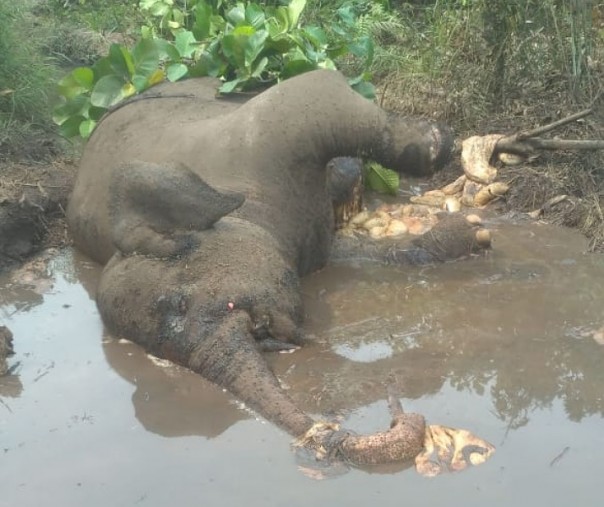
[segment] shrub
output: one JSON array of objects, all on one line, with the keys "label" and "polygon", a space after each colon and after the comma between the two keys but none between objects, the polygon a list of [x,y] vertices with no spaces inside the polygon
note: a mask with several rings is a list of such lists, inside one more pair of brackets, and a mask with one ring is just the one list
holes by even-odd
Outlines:
[{"label": "shrub", "polygon": [[300,17],[306,5],[306,0],[291,0],[284,5],[248,2],[231,3],[221,0],[200,0],[185,2],[170,0],[140,0],[140,8],[147,20],[142,29],[142,38],[131,50],[120,44],[111,45],[108,55],[89,67],[79,67],[59,82],[59,91],[65,101],[55,109],[54,119],[61,127],[62,135],[88,137],[101,117],[111,106],[164,80],[176,81],[185,77],[210,76],[223,78],[220,94],[265,87],[298,74],[318,68],[335,68],[334,60],[348,54],[361,61],[359,74],[350,79],[351,86],[366,96],[374,96],[367,69],[372,63],[373,45],[370,37],[354,33],[352,14],[331,25],[330,33],[318,26],[301,26]]}]

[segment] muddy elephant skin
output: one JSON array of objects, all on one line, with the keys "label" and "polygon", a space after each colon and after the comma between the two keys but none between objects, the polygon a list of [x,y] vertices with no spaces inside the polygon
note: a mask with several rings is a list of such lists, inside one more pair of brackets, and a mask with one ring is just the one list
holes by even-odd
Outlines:
[{"label": "muddy elephant skin", "polygon": [[[216,99],[217,80],[209,79],[190,80],[158,87],[157,94],[174,97],[139,101],[117,110],[103,120],[86,147],[68,210],[68,219],[76,245],[95,260],[105,265],[115,250],[110,229],[112,200],[109,195],[113,180],[120,178],[119,186],[129,185],[127,170],[122,166],[134,160],[162,165],[184,165],[217,191],[241,193],[246,201],[233,215],[261,226],[277,237],[287,256],[302,275],[320,268],[327,259],[332,230],[331,204],[326,196],[324,167],[334,157],[365,153],[400,171],[422,175],[429,174],[447,158],[450,148],[450,135],[425,121],[404,119],[389,115],[353,91],[340,74],[330,71],[316,71],[284,82],[244,103],[236,99]],[[181,184],[168,185],[152,173],[147,179],[148,187],[155,188],[156,207],[167,207],[189,195],[190,178],[175,175],[172,180]],[[134,189],[145,186],[140,175],[134,175],[130,184]]]},{"label": "muddy elephant skin", "polygon": [[[191,80],[152,89],[156,99],[139,100],[114,111],[101,122],[85,149],[67,217],[77,247],[105,266],[96,296],[104,323],[113,334],[134,340],[155,355],[180,363],[223,387],[268,419],[297,437],[312,428],[316,421],[297,407],[282,388],[261,354],[265,350],[285,349],[301,343],[302,310],[298,278],[321,267],[327,262],[333,237],[333,212],[326,185],[325,166],[333,157],[366,154],[391,167],[413,174],[430,174],[444,162],[451,148],[447,131],[422,120],[406,120],[388,114],[350,89],[342,75],[331,71],[316,71],[284,82],[249,100],[215,98],[216,80],[208,79]],[[393,433],[377,440],[340,432],[320,438],[335,453],[360,464],[412,458],[423,449],[424,419],[415,414],[399,415]]]}]

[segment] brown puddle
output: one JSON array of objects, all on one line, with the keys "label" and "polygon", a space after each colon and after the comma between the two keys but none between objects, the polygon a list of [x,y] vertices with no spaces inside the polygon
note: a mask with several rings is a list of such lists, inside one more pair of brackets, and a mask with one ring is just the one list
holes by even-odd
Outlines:
[{"label": "brown puddle", "polygon": [[270,357],[275,369],[298,403],[309,411],[343,420],[346,426],[362,432],[385,428],[389,421],[384,380],[393,373],[405,409],[425,414],[429,423],[467,429],[494,444],[498,450],[484,466],[428,480],[400,467],[350,471],[327,481],[312,481],[298,471],[288,435],[257,419],[224,392],[183,369],[154,362],[134,345],[103,337],[102,326],[86,287],[93,290],[99,268],[68,251],[37,267],[47,278],[0,279],[0,321],[13,331],[16,354],[8,361],[15,375],[0,378],[0,506],[60,506],[193,505],[215,506],[402,505],[494,506],[525,505],[600,505],[601,456],[604,451],[604,346],[597,342],[604,324],[604,256],[584,256],[585,240],[574,231],[536,224],[514,225],[493,222],[495,249],[488,258],[424,268],[394,270],[376,267],[332,266],[306,280],[307,328],[317,342],[293,354]]}]

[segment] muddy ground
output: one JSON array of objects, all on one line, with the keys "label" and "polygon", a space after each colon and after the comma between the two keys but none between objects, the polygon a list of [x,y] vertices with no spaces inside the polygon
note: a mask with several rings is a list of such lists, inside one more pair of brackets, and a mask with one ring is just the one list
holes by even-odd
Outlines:
[{"label": "muddy ground", "polygon": [[22,262],[30,256],[44,248],[69,244],[69,240],[64,219],[66,205],[77,169],[75,163],[58,159],[49,163],[18,163],[10,162],[0,163],[0,271],[5,270]]}]

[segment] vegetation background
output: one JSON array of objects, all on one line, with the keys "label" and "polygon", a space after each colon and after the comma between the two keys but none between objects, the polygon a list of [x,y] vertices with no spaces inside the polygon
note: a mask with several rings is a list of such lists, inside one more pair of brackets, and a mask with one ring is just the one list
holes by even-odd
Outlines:
[{"label": "vegetation background", "polygon": [[[355,51],[331,52],[335,65],[350,77],[362,74],[376,86],[376,100],[385,108],[407,114],[422,115],[446,121],[453,126],[459,137],[493,132],[509,133],[542,125],[595,104],[595,113],[560,130],[557,135],[570,138],[604,138],[604,106],[595,100],[602,94],[604,78],[604,2],[593,0],[418,0],[406,2],[398,0],[308,0],[297,27],[321,27],[327,34],[331,45],[342,37],[349,41],[367,37],[373,42],[371,59],[355,57]],[[59,101],[56,82],[76,67],[93,65],[108,53],[115,42],[130,48],[140,39],[142,27],[153,27],[170,35],[163,18],[151,15],[134,0],[0,0],[0,172],[15,160],[36,163],[76,156],[79,143],[67,143],[52,120],[52,109]],[[604,250],[604,154],[596,152],[543,154],[536,162],[502,170],[503,178],[513,185],[506,204],[510,210],[529,211],[542,206],[551,197],[562,194],[570,197],[545,214],[552,221],[581,228],[589,236],[593,250]],[[146,0],[139,4],[164,4],[183,10],[193,2],[184,0]],[[265,7],[287,6],[291,0],[268,0],[258,3]],[[213,0],[213,5],[235,6],[235,0]],[[345,34],[341,33],[343,18],[348,23]],[[460,171],[454,164],[449,171]]]}]

